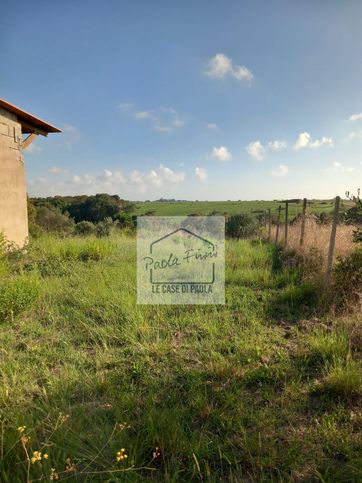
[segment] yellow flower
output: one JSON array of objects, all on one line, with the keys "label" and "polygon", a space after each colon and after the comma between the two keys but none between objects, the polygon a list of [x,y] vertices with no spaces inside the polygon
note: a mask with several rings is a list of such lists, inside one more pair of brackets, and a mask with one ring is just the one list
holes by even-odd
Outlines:
[{"label": "yellow flower", "polygon": [[49,457],[50,456],[46,453],[44,453],[43,457],[44,459],[48,459]]},{"label": "yellow flower", "polygon": [[125,448],[121,448],[116,454],[116,461],[118,462],[128,458],[128,455],[124,452],[126,451]]},{"label": "yellow flower", "polygon": [[25,431],[26,427],[27,426],[20,426],[17,428],[18,432],[23,433]]},{"label": "yellow flower", "polygon": [[33,464],[37,461],[40,461],[42,458],[42,453],[39,451],[35,451],[34,450],[33,455],[31,459],[32,464]]}]

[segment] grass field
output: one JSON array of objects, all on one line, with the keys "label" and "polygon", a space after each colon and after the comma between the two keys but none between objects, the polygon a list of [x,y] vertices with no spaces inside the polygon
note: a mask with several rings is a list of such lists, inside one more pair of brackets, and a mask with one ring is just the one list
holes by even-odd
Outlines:
[{"label": "grass field", "polygon": [[302,282],[297,268],[282,268],[275,246],[246,240],[227,242],[226,306],[136,306],[135,239],[115,234],[110,239],[40,238],[23,254],[0,260],[1,384],[0,395],[1,413],[0,480],[9,483],[52,480],[115,482],[177,482],[181,481],[280,482],[310,481],[333,482],[359,482],[362,478],[362,380],[361,347],[362,335],[359,317],[322,316],[316,311],[318,287]]},{"label": "grass field", "polygon": [[[276,214],[279,206],[283,202],[275,201],[198,201],[176,202],[148,202],[137,202],[135,213],[138,215],[144,214],[150,211],[159,216],[180,216],[194,214],[208,215],[215,212],[220,215],[229,214],[229,215],[243,212],[247,212],[251,214],[259,214],[271,208],[272,214]],[[308,211],[311,213],[332,212],[334,204],[333,200],[312,200],[308,202]],[[297,203],[291,203],[289,207],[289,215],[291,219],[302,212],[302,202]],[[341,210],[343,210],[343,206],[349,204],[346,202],[342,203]]]}]

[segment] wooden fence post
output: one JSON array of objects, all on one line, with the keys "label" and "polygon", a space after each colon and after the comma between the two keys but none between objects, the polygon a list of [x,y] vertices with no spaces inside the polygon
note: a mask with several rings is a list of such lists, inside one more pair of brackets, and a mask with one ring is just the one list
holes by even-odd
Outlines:
[{"label": "wooden fence post", "polygon": [[288,240],[288,227],[289,209],[289,202],[287,201],[285,201],[285,231],[284,242],[284,246],[287,246]]},{"label": "wooden fence post", "polygon": [[302,247],[304,243],[305,231],[306,213],[307,205],[307,199],[305,198],[304,197],[303,202],[302,223],[301,224],[300,242],[300,246]]},{"label": "wooden fence post", "polygon": [[335,204],[333,220],[330,238],[328,257],[327,264],[327,269],[325,279],[328,284],[331,279],[333,264],[335,245],[337,227],[338,223],[339,213],[340,202],[340,198],[338,195],[335,200]]},{"label": "wooden fence post", "polygon": [[269,207],[268,212],[268,241],[272,240],[271,239],[271,210]]},{"label": "wooden fence post", "polygon": [[278,210],[277,226],[276,229],[276,237],[275,242],[278,243],[279,233],[280,224],[281,210],[281,205],[279,205]]}]

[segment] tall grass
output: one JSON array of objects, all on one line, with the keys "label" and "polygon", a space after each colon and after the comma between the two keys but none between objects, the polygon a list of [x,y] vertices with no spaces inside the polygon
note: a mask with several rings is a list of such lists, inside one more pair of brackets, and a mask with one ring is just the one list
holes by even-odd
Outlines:
[{"label": "tall grass", "polygon": [[[330,317],[307,319],[315,293],[313,286],[304,284],[296,267],[283,267],[276,263],[277,249],[270,244],[245,240],[226,242],[226,306],[136,306],[136,247],[134,238],[114,236],[109,240],[61,240],[51,237],[39,239],[22,254],[10,261],[6,278],[20,293],[22,285],[34,280],[40,285],[38,294],[1,323],[0,406],[0,480],[6,482],[63,480],[72,481],[163,481],[168,482],[215,481],[357,481],[361,479],[359,428],[362,421],[359,406],[361,383],[356,374],[361,368],[362,354],[356,331],[357,324],[344,321],[338,337],[328,337],[329,327],[338,328],[338,321]],[[60,260],[65,270],[44,269],[50,260]],[[348,375],[348,382],[342,387],[343,373]]]},{"label": "tall grass", "polygon": [[[313,217],[307,217],[305,225],[304,250],[314,249],[317,250],[326,258],[328,253],[331,231],[331,224],[318,224]],[[335,251],[335,256],[344,256],[352,252],[355,248],[352,236],[354,227],[340,223],[337,228]],[[288,226],[288,246],[297,250],[300,250],[301,221]],[[280,227],[279,236],[279,240],[282,244],[284,241],[284,226],[283,223]],[[273,225],[271,239],[275,241],[276,233],[276,226]]]}]

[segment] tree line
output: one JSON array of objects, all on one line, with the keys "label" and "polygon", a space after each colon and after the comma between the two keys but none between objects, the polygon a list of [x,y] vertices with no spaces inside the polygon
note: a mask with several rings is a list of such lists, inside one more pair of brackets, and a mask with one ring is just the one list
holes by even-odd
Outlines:
[{"label": "tree line", "polygon": [[88,195],[71,196],[58,196],[42,198],[28,198],[28,205],[29,229],[31,235],[36,236],[42,231],[64,233],[84,230],[88,233],[99,231],[108,231],[103,228],[114,224],[120,227],[133,227],[135,224],[135,215],[131,215],[135,208],[133,203],[123,199],[116,195],[102,194],[87,196]]}]

